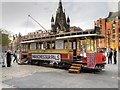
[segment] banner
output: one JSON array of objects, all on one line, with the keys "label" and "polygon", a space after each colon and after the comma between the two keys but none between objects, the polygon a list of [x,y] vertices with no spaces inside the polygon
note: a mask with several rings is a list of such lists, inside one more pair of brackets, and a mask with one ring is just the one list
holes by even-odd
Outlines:
[{"label": "banner", "polygon": [[95,68],[96,64],[97,54],[95,53],[87,53],[87,67],[90,68]]},{"label": "banner", "polygon": [[61,59],[61,58],[60,54],[32,54],[32,59],[35,60],[45,60],[56,61],[60,61]]}]

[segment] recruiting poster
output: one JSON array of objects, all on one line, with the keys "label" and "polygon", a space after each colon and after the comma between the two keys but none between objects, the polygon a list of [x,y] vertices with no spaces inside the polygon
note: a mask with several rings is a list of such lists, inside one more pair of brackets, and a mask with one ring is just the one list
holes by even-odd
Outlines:
[{"label": "recruiting poster", "polygon": [[96,55],[98,54],[94,53],[87,53],[87,67],[90,68],[95,68],[96,64],[96,58],[97,60],[96,56],[97,57]]}]

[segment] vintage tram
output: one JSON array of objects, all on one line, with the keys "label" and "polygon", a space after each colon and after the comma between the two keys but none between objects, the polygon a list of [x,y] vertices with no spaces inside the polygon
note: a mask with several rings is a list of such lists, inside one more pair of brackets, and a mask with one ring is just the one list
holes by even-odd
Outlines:
[{"label": "vintage tram", "polygon": [[99,40],[104,38],[105,37],[99,34],[84,31],[80,31],[78,32],[68,32],[59,34],[49,35],[50,34],[40,36],[36,38],[28,39],[24,39],[21,43],[21,64],[25,62],[24,61],[28,60],[28,62],[32,64],[35,63],[39,65],[49,64],[50,65],[56,65],[62,67],[68,67],[73,63],[79,63],[83,65],[83,67],[85,67],[93,69],[103,69],[105,65],[105,61],[106,59],[103,51],[99,51],[97,50],[98,42]]}]

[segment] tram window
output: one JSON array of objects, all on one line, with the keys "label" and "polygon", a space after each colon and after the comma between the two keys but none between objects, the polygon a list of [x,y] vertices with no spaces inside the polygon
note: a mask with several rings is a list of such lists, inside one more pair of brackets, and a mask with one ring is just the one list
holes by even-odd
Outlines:
[{"label": "tram window", "polygon": [[48,41],[47,45],[47,49],[50,49],[50,43]]},{"label": "tram window", "polygon": [[24,44],[22,44],[21,49],[21,51],[24,51]]},{"label": "tram window", "polygon": [[77,49],[80,49],[80,41],[77,41]]},{"label": "tram window", "polygon": [[94,51],[94,40],[90,38],[91,39],[87,39],[87,50],[90,51]]},{"label": "tram window", "polygon": [[41,43],[37,43],[37,47],[35,48],[40,49],[41,49]]},{"label": "tram window", "polygon": [[41,43],[39,43],[39,47],[37,48],[41,49]]},{"label": "tram window", "polygon": [[90,51],[90,39],[88,39],[86,40],[87,44],[87,50]]},{"label": "tram window", "polygon": [[28,51],[28,45],[27,44],[23,44],[22,47],[22,51]]},{"label": "tram window", "polygon": [[30,46],[30,50],[35,50],[36,48],[36,43],[31,43]]},{"label": "tram window", "polygon": [[58,40],[56,41],[55,42],[55,49],[63,49],[64,47],[64,41],[62,40]]},{"label": "tram window", "polygon": [[74,40],[73,45],[73,49],[76,49],[76,42]]},{"label": "tram window", "polygon": [[69,44],[70,42],[70,49],[72,49],[72,42],[70,40]]},{"label": "tram window", "polygon": [[81,40],[80,43],[80,48],[81,52],[83,49],[86,53],[86,48],[87,50],[86,46],[87,48],[86,44],[86,40]]},{"label": "tram window", "polygon": [[42,46],[43,44],[42,49],[46,49],[47,45],[46,41],[45,43],[44,41],[43,43]]},{"label": "tram window", "polygon": [[55,49],[55,42],[52,42],[51,44],[51,48],[54,49]]},{"label": "tram window", "polygon": [[44,49],[44,45],[42,43],[41,45],[41,49]]},{"label": "tram window", "polygon": [[68,47],[68,45],[67,40],[64,40],[64,49],[67,49]]},{"label": "tram window", "polygon": [[[80,43],[78,41],[76,44],[76,40],[70,40],[69,42],[69,48],[72,49],[78,49],[79,47],[79,45],[76,45]],[[68,45],[68,44],[66,45],[67,47]]]},{"label": "tram window", "polygon": [[39,49],[39,43],[36,43],[36,49]]},{"label": "tram window", "polygon": [[30,44],[28,44],[28,50],[30,50]]},{"label": "tram window", "polygon": [[28,45],[25,45],[25,51],[28,51]]},{"label": "tram window", "polygon": [[91,43],[91,50],[94,51],[94,40],[92,38]]}]

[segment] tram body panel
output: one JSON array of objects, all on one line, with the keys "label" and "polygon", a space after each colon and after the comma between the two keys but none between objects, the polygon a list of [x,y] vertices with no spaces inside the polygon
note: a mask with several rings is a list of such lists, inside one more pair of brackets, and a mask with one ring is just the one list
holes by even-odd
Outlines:
[{"label": "tram body panel", "polygon": [[[106,63],[105,64],[106,59],[105,55],[102,53],[97,52],[95,58],[91,60],[93,61],[90,63],[94,65],[90,66],[89,64],[90,64],[89,60],[88,62],[89,56],[83,58],[82,61],[83,65],[88,68],[95,69],[99,69],[100,70],[104,68]],[[90,56],[90,58],[91,58],[91,57]]]},{"label": "tram body panel", "polygon": [[[96,62],[96,64],[101,64],[105,63],[106,59],[105,55],[102,53],[97,53]],[[87,63],[87,57],[84,57],[82,60],[83,63]]]},{"label": "tram body panel", "polygon": [[96,59],[97,62],[95,63],[100,64],[105,63],[106,59],[105,55],[102,53],[97,53],[97,61]]},{"label": "tram body panel", "polygon": [[[53,55],[58,54],[60,54],[61,60],[61,61],[65,61],[65,62],[74,60],[73,59],[73,52],[72,52],[68,50],[30,50],[28,51],[29,55],[31,55],[32,58],[32,54],[41,54],[39,55],[43,54],[46,55],[49,54],[47,55],[51,54],[55,54]],[[48,61],[50,61],[49,59]],[[38,60],[39,60],[39,59],[38,58]],[[46,61],[47,61],[47,60],[46,59]]]}]

